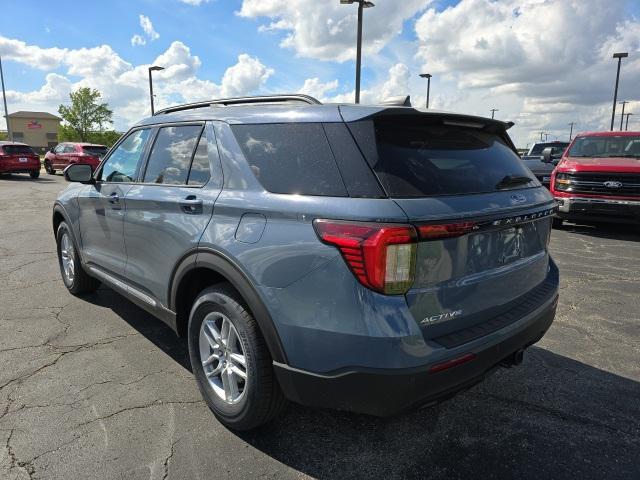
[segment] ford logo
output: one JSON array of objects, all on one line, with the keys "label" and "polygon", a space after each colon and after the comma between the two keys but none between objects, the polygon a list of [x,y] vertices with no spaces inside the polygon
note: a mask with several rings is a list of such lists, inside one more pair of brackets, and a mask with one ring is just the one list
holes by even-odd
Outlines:
[{"label": "ford logo", "polygon": [[524,195],[520,194],[514,194],[509,198],[511,198],[511,202],[514,204],[518,204],[522,203],[526,201],[526,197]]},{"label": "ford logo", "polygon": [[608,188],[612,188],[615,189],[620,188],[623,186],[622,182],[616,181],[606,181],[605,183],[604,181],[604,186]]}]

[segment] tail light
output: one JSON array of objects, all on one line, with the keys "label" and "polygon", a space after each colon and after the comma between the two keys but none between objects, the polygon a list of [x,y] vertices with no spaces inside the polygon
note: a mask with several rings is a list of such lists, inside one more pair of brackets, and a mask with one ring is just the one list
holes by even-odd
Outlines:
[{"label": "tail light", "polygon": [[413,283],[415,265],[417,236],[415,228],[409,225],[354,222],[326,220],[319,219],[314,221],[314,226],[319,237],[323,242],[337,247],[354,274],[364,286],[385,294],[405,294]]}]

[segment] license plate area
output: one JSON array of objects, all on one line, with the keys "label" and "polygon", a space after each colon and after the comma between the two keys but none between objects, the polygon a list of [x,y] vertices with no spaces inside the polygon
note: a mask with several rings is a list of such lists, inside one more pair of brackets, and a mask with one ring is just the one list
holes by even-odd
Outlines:
[{"label": "license plate area", "polygon": [[19,157],[19,162],[22,163],[26,163],[28,162],[28,158],[24,157]]}]

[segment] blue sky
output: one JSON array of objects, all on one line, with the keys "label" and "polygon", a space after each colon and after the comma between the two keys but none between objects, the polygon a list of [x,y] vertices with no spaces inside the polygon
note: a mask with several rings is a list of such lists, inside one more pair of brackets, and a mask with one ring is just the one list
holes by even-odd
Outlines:
[{"label": "blue sky", "polygon": [[[3,0],[3,10],[12,20],[4,20],[0,32],[0,47],[10,108],[55,111],[73,89],[86,85],[99,88],[115,112],[116,128],[123,129],[147,113],[146,66],[161,59],[170,69],[156,77],[159,106],[221,95],[304,91],[328,101],[349,101],[353,96],[355,20],[356,6],[340,6],[338,0],[112,0],[103,2]],[[612,87],[610,52],[622,49],[631,52],[622,72],[621,97],[632,102],[627,108],[640,110],[640,3],[636,0],[500,0],[439,0],[377,0],[375,8],[365,11],[365,54],[363,60],[363,99],[372,102],[391,94],[411,94],[415,104],[423,104],[426,84],[417,75],[424,70],[433,73],[431,107],[484,115],[492,108],[499,108],[498,117],[516,122],[513,134],[519,144],[529,143],[540,130],[563,139],[568,121],[577,121],[580,129],[598,129],[606,127]],[[153,29],[145,33],[141,15]]]}]

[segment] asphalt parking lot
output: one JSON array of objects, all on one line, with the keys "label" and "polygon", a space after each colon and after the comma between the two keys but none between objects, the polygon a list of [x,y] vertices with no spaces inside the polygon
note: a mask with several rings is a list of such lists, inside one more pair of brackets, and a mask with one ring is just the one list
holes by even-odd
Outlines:
[{"label": "asphalt parking lot", "polygon": [[105,287],[83,300],[68,294],[60,278],[51,226],[51,206],[58,191],[65,187],[63,177],[43,174],[37,182],[22,174],[0,178],[0,479],[176,478],[580,478],[640,478],[640,230],[569,225],[553,232],[551,250],[561,269],[561,296],[557,319],[544,339],[528,351],[521,367],[500,370],[487,381],[443,404],[387,420],[294,406],[283,419],[255,433],[236,435],[219,425],[202,400],[190,372],[185,344],[160,322]]}]

